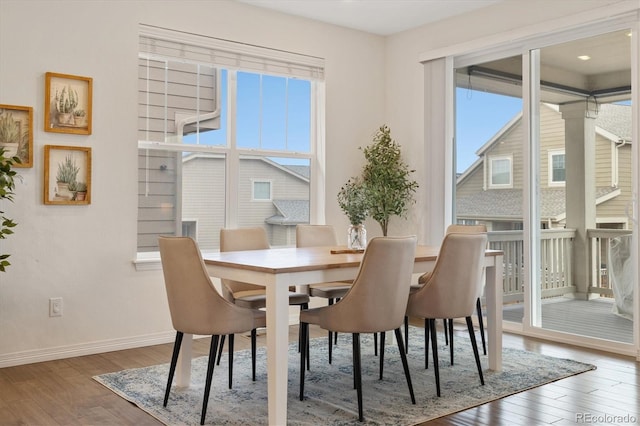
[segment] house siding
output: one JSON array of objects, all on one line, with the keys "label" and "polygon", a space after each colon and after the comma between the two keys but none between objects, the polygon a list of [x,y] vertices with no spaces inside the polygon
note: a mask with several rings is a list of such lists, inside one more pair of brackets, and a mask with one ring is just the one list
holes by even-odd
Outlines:
[{"label": "house siding", "polygon": [[[542,104],[540,108],[540,161],[539,180],[541,189],[558,187],[550,184],[549,156],[551,152],[565,149],[565,128],[561,113],[548,105]],[[621,218],[625,216],[625,210],[631,200],[631,144],[627,144],[618,149],[618,187],[621,191],[620,195],[598,205],[596,209],[597,222],[609,222],[608,217],[614,222],[619,222]],[[512,156],[513,189],[523,189],[523,152],[522,143],[524,139],[522,120],[515,122],[512,128],[507,130],[498,140],[483,153],[483,159],[487,159],[497,156]],[[595,170],[595,183],[597,188],[606,188],[612,185],[612,141],[596,133],[595,144],[596,153]],[[484,191],[484,187],[489,191],[500,191],[500,188],[490,188],[489,183],[490,178],[488,169],[485,177],[484,163],[480,163],[474,169],[469,171],[466,177],[458,183],[456,190],[456,197],[463,197]],[[465,218],[464,213],[457,212],[460,218]]]},{"label": "house siding", "polygon": [[[252,183],[256,180],[272,181],[272,199],[309,200],[309,182],[299,178],[284,170],[259,159],[242,159],[239,174],[239,188],[238,201],[239,205],[238,226],[254,226],[258,224],[264,224],[265,219],[278,213],[271,201],[252,200]],[[273,232],[269,229],[270,238]]]},{"label": "house siding", "polygon": [[183,181],[182,220],[195,220],[197,224],[197,238],[200,248],[204,250],[219,250],[219,231],[225,224],[225,161],[223,157],[216,157],[198,156],[183,163],[182,177]]},{"label": "house siding", "polygon": [[158,251],[157,238],[161,235],[176,235],[176,207],[177,201],[175,196],[177,187],[177,154],[173,152],[139,149],[138,154],[138,230],[137,243],[139,252]]},{"label": "house siding", "polygon": [[211,67],[202,66],[198,68],[194,64],[148,60],[140,58],[138,64],[138,140],[165,142],[166,136],[176,136],[177,132],[176,123],[176,114],[187,116],[210,113],[216,110],[216,70]]}]

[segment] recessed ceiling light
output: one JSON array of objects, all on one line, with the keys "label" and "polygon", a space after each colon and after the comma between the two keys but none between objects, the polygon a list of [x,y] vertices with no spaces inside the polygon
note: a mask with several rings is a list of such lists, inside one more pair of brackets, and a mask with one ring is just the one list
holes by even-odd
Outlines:
[{"label": "recessed ceiling light", "polygon": [[578,56],[578,59],[585,61],[589,60],[590,58],[591,60],[591,57],[587,55],[580,55],[582,56]]}]

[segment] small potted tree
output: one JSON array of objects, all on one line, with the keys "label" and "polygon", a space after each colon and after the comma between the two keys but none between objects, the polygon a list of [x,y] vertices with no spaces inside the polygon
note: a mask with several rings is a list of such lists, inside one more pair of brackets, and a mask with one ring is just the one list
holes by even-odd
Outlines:
[{"label": "small potted tree", "polygon": [[416,170],[410,170],[407,164],[402,159],[400,146],[391,138],[389,126],[383,125],[375,134],[372,144],[362,149],[367,162],[362,170],[362,178],[366,191],[366,196],[368,201],[369,215],[380,224],[384,236],[387,236],[389,221],[392,215],[397,215],[403,217],[408,212],[409,206],[415,202],[414,194],[419,184],[410,178],[411,174]]},{"label": "small potted tree", "polygon": [[[5,150],[0,146],[0,201],[5,200],[13,201],[13,199],[15,184],[14,180],[16,173],[13,169],[13,165],[16,163],[20,163],[20,159],[17,157],[13,157],[5,156]],[[4,212],[0,210],[0,239],[4,239],[9,235],[13,234],[13,229],[17,224],[12,220],[4,216]],[[11,255],[0,253],[0,272],[5,272],[5,268],[10,265],[10,262],[6,259]]]}]

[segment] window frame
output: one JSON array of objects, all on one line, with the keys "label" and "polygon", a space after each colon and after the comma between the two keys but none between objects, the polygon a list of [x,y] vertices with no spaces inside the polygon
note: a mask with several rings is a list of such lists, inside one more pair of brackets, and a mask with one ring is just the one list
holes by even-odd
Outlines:
[{"label": "window frame", "polygon": [[[282,72],[267,70],[259,70],[224,64],[204,64],[227,70],[227,116],[225,121],[227,128],[227,142],[225,146],[217,145],[188,144],[174,138],[167,142],[155,142],[138,140],[137,156],[143,150],[153,150],[192,153],[200,152],[221,155],[226,158],[225,207],[224,227],[237,227],[238,207],[237,193],[240,187],[239,177],[241,157],[251,156],[305,159],[310,168],[309,197],[309,221],[314,222],[324,219],[325,195],[321,192],[325,187],[324,128],[325,104],[324,59],[289,53],[285,54],[277,50],[253,46],[252,50],[258,50],[268,61],[284,63],[288,60],[302,64],[309,64],[309,75],[286,75],[288,67],[282,67]],[[296,78],[309,81],[309,104],[310,111],[309,122],[310,144],[308,152],[301,152],[292,150],[244,148],[237,147],[236,142],[235,116],[237,89],[237,72],[249,72],[289,79]],[[161,265],[159,261],[159,252],[139,252],[136,245],[136,257],[134,261],[137,270],[159,269]],[[256,178],[255,181],[269,181],[269,200],[255,200],[253,182],[251,186],[252,201],[273,202],[273,181]],[[181,190],[177,190],[175,194],[178,212],[181,208]],[[237,44],[237,55],[241,56],[244,52],[241,44]],[[234,42],[215,40],[214,44],[228,45]],[[164,39],[171,40],[165,33],[174,33],[169,30],[161,30]],[[141,34],[146,34],[149,29],[142,29]],[[178,42],[183,37],[176,37],[174,41]],[[141,57],[145,55],[142,50],[138,53]],[[296,67],[298,74],[303,67]],[[166,60],[175,60],[167,56]],[[183,222],[179,218],[176,223]]]},{"label": "window frame", "polygon": [[[270,179],[252,178],[251,181],[251,200],[255,202],[273,202],[273,181]],[[268,198],[256,198],[256,189],[255,184],[265,183],[269,184],[269,193]]]},{"label": "window frame", "polygon": [[[551,150],[548,150],[547,155],[548,153],[548,187],[564,187],[566,184],[566,157],[564,149],[555,149]],[[565,180],[561,181],[555,181],[554,178],[553,158],[560,155],[565,156],[565,168],[564,166],[565,174]]]},{"label": "window frame", "polygon": [[[513,188],[513,155],[496,155],[488,157],[489,166],[488,170],[489,172],[488,174],[489,188],[495,189],[508,188]],[[509,162],[509,173],[508,171],[509,182],[505,184],[499,183],[494,183],[494,172],[494,161],[503,161],[506,160]]]}]

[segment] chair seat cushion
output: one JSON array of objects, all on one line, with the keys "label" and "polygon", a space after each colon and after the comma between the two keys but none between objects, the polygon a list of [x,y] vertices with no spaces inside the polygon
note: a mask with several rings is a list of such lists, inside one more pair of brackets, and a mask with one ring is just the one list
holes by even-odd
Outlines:
[{"label": "chair seat cushion", "polygon": [[[246,290],[233,293],[233,302],[238,306],[253,309],[260,309],[266,307],[266,291],[262,289],[257,290]],[[309,296],[303,293],[289,292],[289,305],[299,305],[309,303]]]},{"label": "chair seat cushion", "polygon": [[309,295],[314,297],[318,297],[330,299],[335,299],[344,297],[344,296],[351,287],[351,284],[343,282],[332,282],[334,283],[316,284],[310,286],[309,291]]}]

